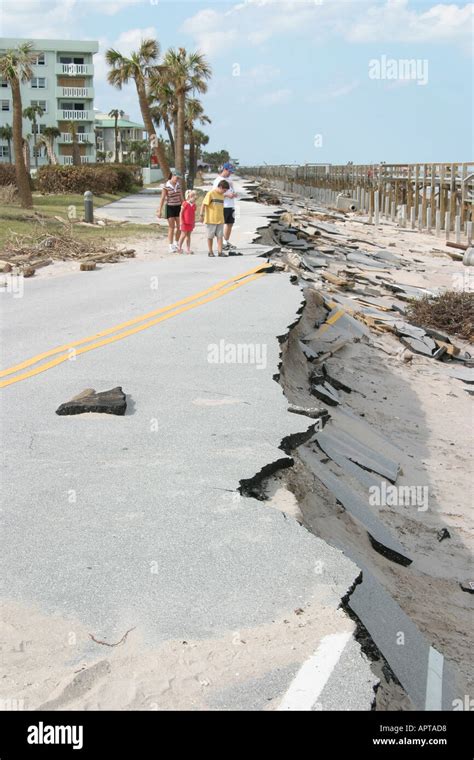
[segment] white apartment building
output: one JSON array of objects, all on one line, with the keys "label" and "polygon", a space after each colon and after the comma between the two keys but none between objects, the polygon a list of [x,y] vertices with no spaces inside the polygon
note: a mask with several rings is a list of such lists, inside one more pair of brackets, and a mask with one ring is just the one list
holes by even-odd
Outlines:
[{"label": "white apartment building", "polygon": [[[96,159],[94,120],[94,89],[93,82],[94,72],[93,55],[98,52],[98,42],[92,41],[0,38],[0,55],[26,41],[32,41],[34,48],[33,76],[31,80],[21,84],[22,108],[37,104],[43,108],[45,114],[37,119],[37,131],[40,135],[46,127],[58,127],[61,136],[55,140],[54,149],[60,164],[72,164],[72,137],[67,128],[71,121],[75,123],[82,163],[93,163]],[[0,126],[12,125],[13,118],[11,90],[7,82],[0,80]],[[31,168],[35,166],[33,126],[30,120],[23,118],[23,135],[29,139]],[[0,140],[0,162],[9,162],[7,141]],[[42,148],[37,159],[39,166],[49,163]]]}]

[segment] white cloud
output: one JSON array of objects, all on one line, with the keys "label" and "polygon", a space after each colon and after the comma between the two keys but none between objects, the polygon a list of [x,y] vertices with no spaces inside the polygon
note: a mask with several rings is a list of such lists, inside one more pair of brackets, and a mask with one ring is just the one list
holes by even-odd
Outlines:
[{"label": "white cloud", "polygon": [[78,4],[77,0],[21,0],[16,1],[10,0],[3,0],[0,14],[2,36],[11,37],[52,39],[57,38],[67,39],[72,37],[70,30],[77,29],[77,22],[74,17]]},{"label": "white cloud", "polygon": [[153,25],[145,28],[140,28],[130,29],[120,34],[111,47],[113,47],[126,56],[128,56],[132,51],[136,51],[139,48],[142,41],[149,38],[154,39],[158,39],[158,34],[157,30]]},{"label": "white cloud", "polygon": [[360,86],[360,81],[354,81],[338,87],[337,87],[329,92],[328,97],[332,99],[336,99],[340,97],[344,97],[346,96],[355,90]]},{"label": "white cloud", "polygon": [[233,43],[237,41],[239,36],[237,28],[231,28],[224,20],[225,13],[216,11],[212,9],[203,9],[193,16],[185,20],[180,30],[194,37],[196,42],[196,47],[203,53],[207,55],[220,53]]},{"label": "white cloud", "polygon": [[185,21],[182,29],[194,37],[199,47],[209,54],[217,55],[229,46],[247,41],[251,45],[258,46],[280,35],[310,36],[314,44],[320,39],[340,37],[352,43],[391,42],[429,43],[434,42],[454,42],[471,39],[474,3],[425,3],[422,8],[409,7],[409,0],[326,0],[319,2],[312,0],[246,0],[225,10],[203,9]]},{"label": "white cloud", "polygon": [[148,38],[157,38],[157,31],[154,26],[131,29],[121,33],[114,41],[103,36],[99,40],[99,52],[94,57],[94,85],[96,92],[95,105],[99,110],[107,112],[113,108],[118,108],[130,114],[132,118],[141,120],[139,106],[135,86],[133,82],[123,87],[119,90],[111,86],[107,81],[108,67],[105,60],[105,53],[110,48],[114,48],[126,56],[139,47],[142,40]]},{"label": "white cloud", "polygon": [[354,23],[346,32],[347,39],[354,42],[378,42],[382,41],[399,42],[442,42],[459,39],[472,34],[472,27],[474,4],[470,3],[464,7],[453,4],[437,4],[421,12],[408,8],[408,0],[388,0],[383,7],[372,6],[364,17]]},{"label": "white cloud", "polygon": [[320,91],[314,91],[306,97],[306,102],[312,104],[324,103],[330,100],[337,99],[341,97],[345,97],[360,87],[360,80],[355,80],[350,82],[331,86],[330,88]]},{"label": "white cloud", "polygon": [[251,81],[255,85],[266,85],[281,76],[281,70],[274,66],[267,64],[260,64],[250,69],[242,72],[245,77]]},{"label": "white cloud", "polygon": [[11,37],[54,39],[73,39],[82,38],[80,30],[80,20],[84,13],[95,16],[105,15],[112,16],[123,10],[135,5],[143,4],[143,0],[94,0],[0,0],[1,7],[0,14],[0,31],[2,36]]},{"label": "white cloud", "polygon": [[291,96],[291,90],[287,89],[280,89],[275,91],[263,94],[261,98],[261,103],[264,105],[278,105],[283,104],[288,102]]},{"label": "white cloud", "polygon": [[[97,5],[93,0],[89,0],[89,2],[93,2],[94,6],[94,12],[103,13],[107,15],[114,15],[120,12],[129,6],[143,4],[143,0],[100,0],[100,5]],[[153,5],[157,5],[158,4],[157,0],[154,0]]]}]

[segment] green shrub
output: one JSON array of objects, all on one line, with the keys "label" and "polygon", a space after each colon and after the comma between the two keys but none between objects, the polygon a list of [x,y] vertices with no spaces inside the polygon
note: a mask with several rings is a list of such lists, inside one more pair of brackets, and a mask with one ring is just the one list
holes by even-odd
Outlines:
[{"label": "green shrub", "polygon": [[119,178],[119,191],[124,192],[132,192],[136,186],[143,186],[142,170],[140,166],[131,164],[123,165],[125,164],[99,164],[99,166],[114,170],[117,174]]},{"label": "green shrub", "polygon": [[98,196],[105,193],[131,192],[137,184],[141,184],[141,173],[138,177],[139,167],[108,164],[83,164],[79,166],[44,166],[39,168],[36,179],[36,189],[43,193],[64,193],[79,194],[89,190]]},{"label": "green shrub", "polygon": [[44,166],[39,168],[36,177],[36,188],[43,193],[83,193],[88,190],[96,194],[100,194],[108,192],[113,192],[117,189],[118,181],[115,174],[109,175],[86,165],[76,166],[61,166]]},{"label": "green shrub", "polygon": [[12,185],[16,186],[16,176],[15,165],[8,163],[0,163],[0,186]]}]

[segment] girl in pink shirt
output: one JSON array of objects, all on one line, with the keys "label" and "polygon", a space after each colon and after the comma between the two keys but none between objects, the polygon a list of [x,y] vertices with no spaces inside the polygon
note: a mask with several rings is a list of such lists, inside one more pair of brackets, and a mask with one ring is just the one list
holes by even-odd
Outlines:
[{"label": "girl in pink shirt", "polygon": [[180,225],[181,233],[178,246],[178,253],[182,253],[182,247],[185,240],[186,240],[186,249],[188,254],[192,254],[191,245],[191,234],[195,226],[196,198],[196,193],[192,190],[186,191],[185,200],[182,205],[180,216]]}]

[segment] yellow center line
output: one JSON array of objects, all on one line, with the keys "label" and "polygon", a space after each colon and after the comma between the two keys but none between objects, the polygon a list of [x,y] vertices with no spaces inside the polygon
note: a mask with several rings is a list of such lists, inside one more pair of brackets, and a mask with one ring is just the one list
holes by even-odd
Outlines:
[{"label": "yellow center line", "polygon": [[[148,319],[157,315],[165,313],[180,306],[196,300],[214,291],[221,289],[230,283],[237,282],[257,272],[264,270],[272,265],[269,264],[261,264],[233,278],[221,281],[205,290],[189,296],[174,303],[124,322],[85,338],[65,344],[42,353],[11,367],[4,370],[0,371],[0,377],[4,377],[8,375],[13,374],[55,354],[60,353],[75,347],[92,341]],[[0,387],[4,387],[1,383]]]},{"label": "yellow center line", "polygon": [[[327,329],[341,318],[346,312],[346,310],[342,309],[336,312],[333,316],[329,318],[320,326],[319,331],[319,335],[323,334]],[[328,304],[332,309],[337,305],[333,302],[328,302]]]},{"label": "yellow center line", "polygon": [[[0,383],[0,389],[41,373],[81,354],[112,343],[149,328],[154,325],[209,302],[214,300],[246,284],[262,277],[266,271],[257,272],[251,276],[240,276],[239,281],[230,280],[233,284],[225,288],[220,289],[208,296],[179,307],[145,323],[132,328],[74,351],[71,356],[70,348],[75,344],[68,344],[65,348],[69,353],[58,357],[29,371],[11,378]],[[82,341],[77,341],[75,345],[86,342],[87,338]],[[177,302],[176,306],[191,299],[183,299],[183,302]],[[46,353],[46,356],[56,352],[61,349]],[[138,321],[131,320],[128,324]]]}]

